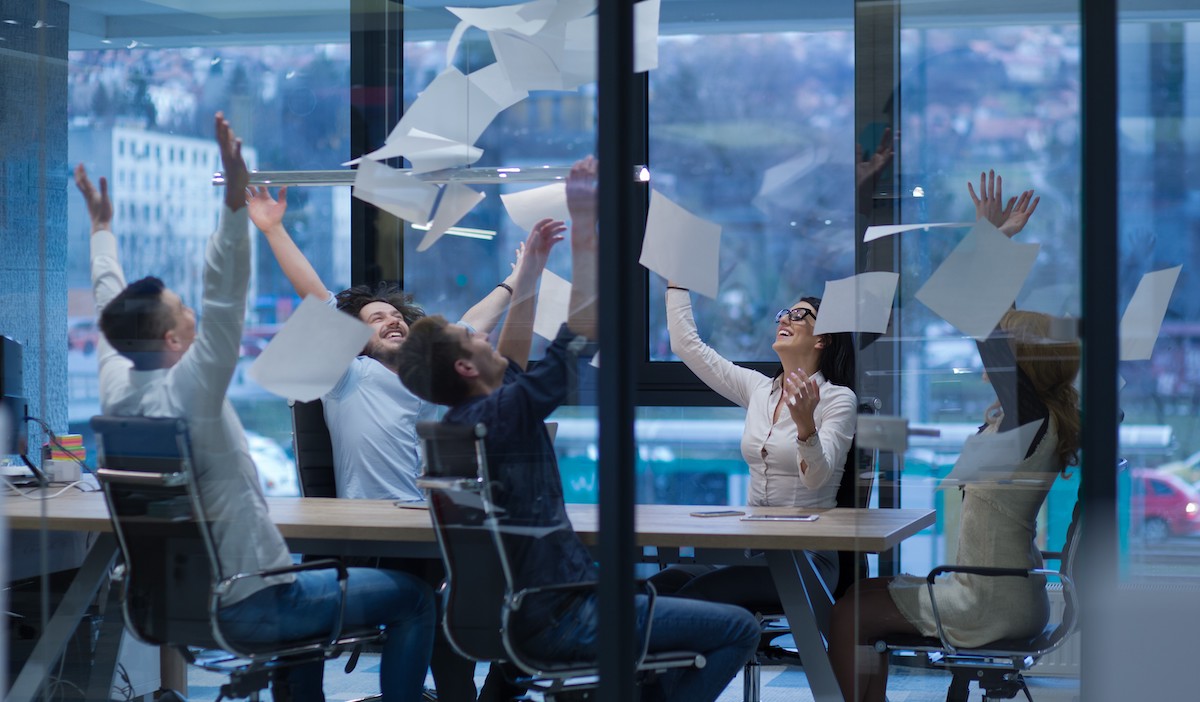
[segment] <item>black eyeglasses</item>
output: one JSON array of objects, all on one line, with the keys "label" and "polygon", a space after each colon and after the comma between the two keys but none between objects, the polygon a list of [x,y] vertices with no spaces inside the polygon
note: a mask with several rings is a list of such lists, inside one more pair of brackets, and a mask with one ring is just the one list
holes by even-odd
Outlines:
[{"label": "black eyeglasses", "polygon": [[783,309],[777,312],[775,319],[777,324],[786,316],[793,322],[799,322],[803,320],[808,316],[815,320],[816,314],[812,309],[796,307],[791,309]]}]

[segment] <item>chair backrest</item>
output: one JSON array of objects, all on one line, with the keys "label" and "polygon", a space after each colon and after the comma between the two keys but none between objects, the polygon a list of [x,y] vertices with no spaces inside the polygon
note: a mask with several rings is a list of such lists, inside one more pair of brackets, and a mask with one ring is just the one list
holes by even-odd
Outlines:
[{"label": "chair backrest", "polygon": [[[879,450],[859,449],[856,435],[850,445],[835,504],[839,507],[864,508],[869,506],[874,481],[878,468]],[[839,568],[838,580],[832,592],[835,599],[841,597],[857,581],[868,576],[866,554],[849,551],[838,552]],[[877,398],[863,398],[858,407],[859,414],[876,414],[881,404]]]},{"label": "chair backrest", "polygon": [[[1059,555],[1059,573],[1077,584],[1075,573],[1075,567],[1082,536],[1082,498],[1077,498],[1066,534],[1062,550]],[[1077,608],[1076,599],[1078,593],[1064,587],[1064,608],[1062,617],[1058,625],[1052,630],[1047,632],[1048,645],[1053,645],[1073,632],[1077,623]],[[1118,473],[1128,469],[1128,460],[1120,459],[1118,466]]]},{"label": "chair backrest", "polygon": [[322,401],[318,399],[310,402],[290,401],[293,427],[293,445],[302,497],[337,497],[332,440],[324,417]]},{"label": "chair backrest", "polygon": [[128,627],[141,639],[152,644],[215,646],[208,614],[211,587],[221,576],[211,533],[195,485],[187,426],[183,419],[99,416],[90,420],[97,439],[99,469],[96,474],[102,486],[124,560],[125,576],[124,611]]},{"label": "chair backrest", "polygon": [[502,612],[507,592],[504,568],[488,512],[484,438],[486,431],[483,425],[469,426],[452,425],[436,422],[419,422],[416,429],[424,447],[424,470],[419,485],[428,490],[429,509],[446,569],[446,592],[444,623],[447,638],[466,657],[477,660],[504,660],[508,658],[502,635]]}]

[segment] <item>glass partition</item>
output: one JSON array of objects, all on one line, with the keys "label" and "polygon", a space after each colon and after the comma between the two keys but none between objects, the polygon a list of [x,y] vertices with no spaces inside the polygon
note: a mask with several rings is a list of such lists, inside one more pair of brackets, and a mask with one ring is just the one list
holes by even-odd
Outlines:
[{"label": "glass partition", "polygon": [[[203,295],[202,267],[222,196],[211,114],[222,109],[245,142],[245,157],[274,198],[290,182],[282,227],[328,291],[394,280],[428,313],[468,322],[499,343],[520,248],[539,217],[568,218],[563,179],[577,158],[637,153],[622,206],[600,213],[650,250],[642,266],[631,257],[599,280],[600,308],[623,305],[611,351],[632,350],[636,394],[601,381],[603,364],[574,367],[570,397],[549,417],[563,496],[577,515],[596,513],[605,474],[602,446],[629,448],[632,501],[647,515],[677,514],[693,540],[730,535],[755,511],[819,512],[818,531],[843,509],[912,510],[928,525],[871,552],[868,577],[923,576],[940,564],[1032,566],[1067,542],[1076,505],[1100,474],[1116,497],[1090,509],[1117,518],[1116,543],[1100,545],[1101,560],[1115,562],[1116,584],[1142,592],[1191,585],[1200,571],[1200,431],[1195,418],[1200,376],[1200,304],[1191,270],[1199,202],[1189,163],[1200,146],[1200,13],[1183,2],[1120,3],[1118,46],[1089,45],[1082,18],[1095,8],[1077,0],[974,6],[951,2],[641,0],[628,46],[598,30],[608,0],[538,0],[513,11],[504,0],[331,0],[182,3],[165,0],[0,0],[0,81],[10,98],[0,135],[7,170],[0,182],[0,333],[21,344],[2,346],[4,402],[27,427],[30,462],[41,467],[79,443],[91,469],[98,451],[87,421],[101,410],[88,214],[71,177],[76,163],[108,181],[118,253],[130,280],[156,274],[192,308]],[[249,369],[302,302],[264,232],[252,231],[252,275],[239,357],[228,392],[267,496],[300,495],[289,403],[253,381]],[[9,668],[19,669],[94,541],[65,527],[47,538],[23,528],[8,531],[9,609],[36,626],[7,638]],[[571,248],[564,242],[550,250],[532,319],[531,363],[542,362],[568,309]],[[1080,655],[1087,629],[1025,672],[1035,696],[1091,696]],[[1098,280],[1088,262],[1099,247],[1085,223],[1096,198],[1087,185],[1111,174],[1118,184],[1114,275]],[[1088,95],[1116,89],[1117,148],[1111,173],[1088,172]],[[768,547],[691,544],[680,536],[645,571],[678,559],[781,568]],[[1119,357],[1120,421],[1090,410],[1077,366],[1107,354]],[[86,681],[97,639],[81,633],[73,645],[94,648],[68,658],[48,694],[107,699]],[[780,685],[813,688],[815,699],[837,698],[817,647],[802,654],[806,671],[778,670]],[[622,139],[604,141],[602,76],[634,94]],[[891,657],[924,698],[942,698],[950,677],[915,654]],[[1119,348],[1097,342],[1093,292],[1115,290]],[[1116,437],[1121,465],[1101,471],[1078,447],[1096,433]],[[4,446],[12,505],[34,496],[20,456]],[[1087,71],[1089,54],[1119,49],[1118,81],[1105,83]],[[1040,599],[970,611],[971,626],[998,621],[998,611],[1043,611]],[[777,371],[797,368],[821,377],[823,407]],[[632,52],[637,72],[614,80],[598,66],[616,50]],[[1051,585],[1044,603],[1048,622],[1071,610],[1061,587]],[[153,692],[135,676],[126,653],[129,698]],[[819,647],[828,641],[807,618],[795,628]],[[692,519],[687,507],[738,514],[727,520]],[[779,532],[807,544],[812,526],[789,524]],[[618,428],[602,423],[613,402],[629,413]],[[601,443],[616,431],[632,433],[632,446]],[[879,615],[864,599],[853,606],[864,622]],[[427,402],[420,418],[445,414]],[[192,678],[201,696],[212,681]]]}]

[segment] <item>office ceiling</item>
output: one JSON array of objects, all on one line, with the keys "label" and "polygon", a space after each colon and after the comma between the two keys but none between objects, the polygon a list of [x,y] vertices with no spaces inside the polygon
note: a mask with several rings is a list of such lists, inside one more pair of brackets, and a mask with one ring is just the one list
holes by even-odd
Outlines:
[{"label": "office ceiling", "polygon": [[[356,26],[374,29],[403,20],[406,39],[446,39],[456,20],[443,5],[487,6],[512,3],[508,0],[242,0],[65,0],[70,6],[70,45],[73,50],[117,48],[316,43],[345,43]],[[665,34],[759,31],[766,25],[772,31],[815,31],[852,28],[854,0],[756,0],[747,4],[720,0],[663,0],[661,31]],[[1000,5],[992,3],[964,3],[959,0],[904,0],[900,19],[903,26],[954,26],[992,24],[1031,24],[1075,21],[1082,0],[1010,0]],[[1121,18],[1128,20],[1198,20],[1200,13],[1195,0],[1142,0],[1125,4]],[[894,0],[857,0],[861,9],[890,11]]]}]

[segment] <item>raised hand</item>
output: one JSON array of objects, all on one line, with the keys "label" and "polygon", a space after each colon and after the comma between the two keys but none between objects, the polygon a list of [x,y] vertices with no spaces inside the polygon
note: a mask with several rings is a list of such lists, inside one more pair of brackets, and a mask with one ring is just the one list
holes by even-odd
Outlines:
[{"label": "raised hand", "polygon": [[532,267],[539,272],[545,268],[549,253],[553,246],[564,239],[562,233],[567,230],[564,222],[547,218],[536,223],[523,246],[523,252],[520,256],[518,264],[521,269]]},{"label": "raised hand", "polygon": [[1022,230],[1036,208],[1040,198],[1033,198],[1033,190],[1024,191],[1019,198],[1014,196],[1004,203],[1002,188],[1002,177],[995,175],[994,170],[990,170],[986,173],[981,173],[979,194],[977,195],[971,182],[968,182],[968,190],[976,209],[977,220],[985,218],[1010,238]]},{"label": "raised hand", "polygon": [[108,194],[107,179],[103,176],[99,178],[99,190],[92,184],[82,163],[79,163],[74,170],[74,176],[77,187],[84,197],[91,221],[91,230],[93,234],[99,231],[111,230],[111,223],[113,216],[113,206]]},{"label": "raised hand", "polygon": [[225,203],[233,212],[246,205],[246,192],[249,182],[249,172],[242,155],[242,144],[222,112],[217,112],[214,117],[216,137],[220,151],[225,181]]},{"label": "raised hand", "polygon": [[1005,207],[1003,202],[1002,187],[1002,177],[996,177],[994,170],[990,170],[986,173],[981,172],[980,179],[980,190],[977,196],[971,181],[967,183],[970,196],[975,206],[977,220],[986,219],[994,226],[999,228],[1008,217],[1017,199],[1013,197]]},{"label": "raised hand", "polygon": [[1013,207],[1007,219],[999,228],[1009,238],[1013,237],[1023,229],[1040,202],[1040,197],[1033,197],[1034,192],[1032,189],[1023,192]]},{"label": "raised hand", "polygon": [[820,400],[819,386],[816,381],[809,376],[801,368],[789,373],[784,379],[783,400],[797,428],[797,437],[803,439],[816,432],[814,412]]},{"label": "raised hand", "polygon": [[590,222],[594,224],[597,218],[597,204],[596,193],[597,185],[598,163],[594,157],[589,156],[576,162],[572,167],[567,178],[566,187],[568,210],[573,223],[578,222]]},{"label": "raised hand", "polygon": [[281,187],[278,192],[278,200],[272,198],[266,186],[251,187],[247,191],[247,203],[249,217],[258,229],[268,234],[277,227],[282,226],[283,217],[287,209],[287,186]]}]

